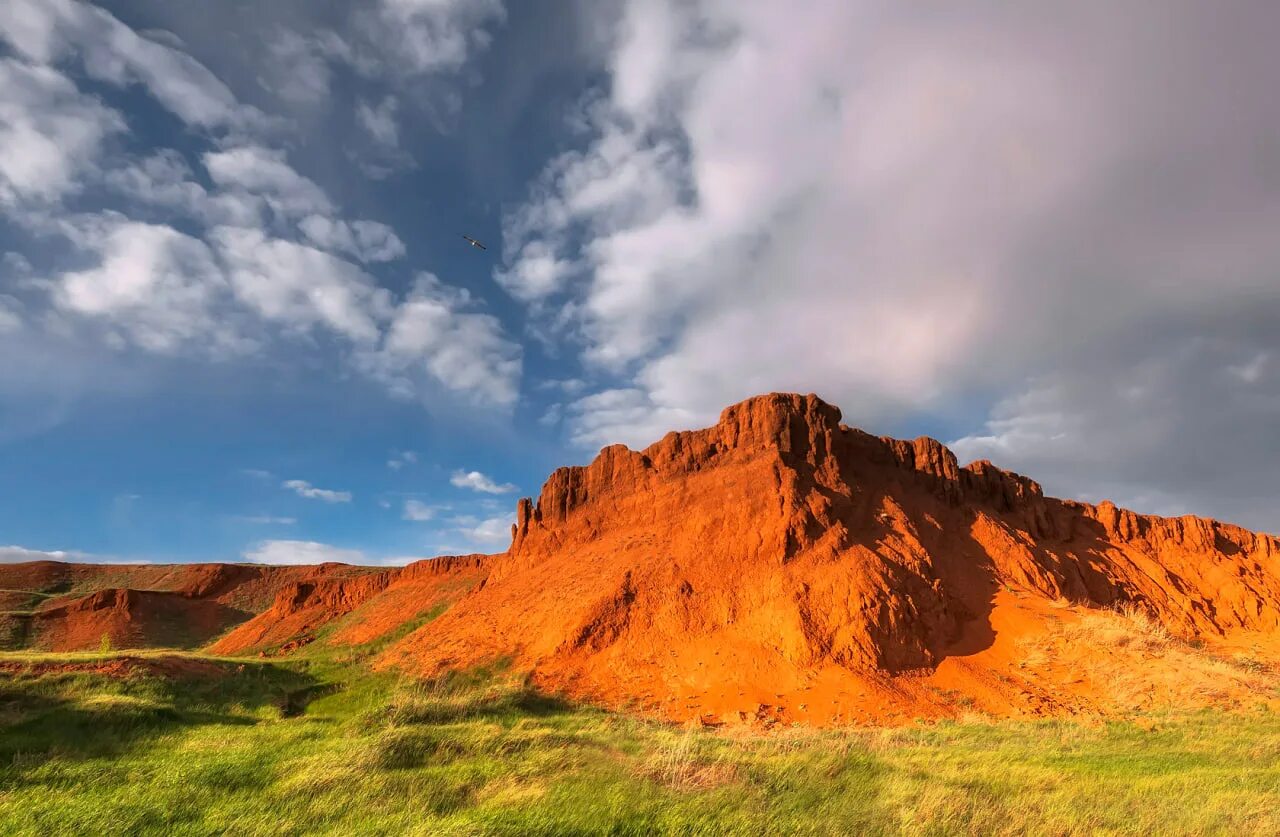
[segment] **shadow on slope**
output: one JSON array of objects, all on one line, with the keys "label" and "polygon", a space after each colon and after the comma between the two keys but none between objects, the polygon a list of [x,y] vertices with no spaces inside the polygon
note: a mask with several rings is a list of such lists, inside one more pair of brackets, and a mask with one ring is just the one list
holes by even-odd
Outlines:
[{"label": "shadow on slope", "polygon": [[94,657],[83,655],[52,657],[16,655],[0,657],[0,762],[8,768],[6,783],[21,781],[21,776],[50,760],[111,758],[150,744],[157,738],[182,729],[209,724],[252,725],[263,719],[299,712],[317,694],[315,681],[308,675],[268,664],[238,663],[177,655]]}]

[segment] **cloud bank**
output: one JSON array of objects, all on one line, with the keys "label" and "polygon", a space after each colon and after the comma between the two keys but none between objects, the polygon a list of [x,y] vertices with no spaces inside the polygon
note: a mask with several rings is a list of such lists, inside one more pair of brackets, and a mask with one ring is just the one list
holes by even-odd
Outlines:
[{"label": "cloud bank", "polygon": [[[957,433],[959,450],[1028,471],[1056,491],[1116,490],[1116,499],[1151,508],[1194,508],[1275,530],[1277,493],[1266,486],[1269,457],[1238,454],[1239,427],[1258,453],[1280,451],[1280,427],[1274,420],[1280,382],[1270,361],[1280,350],[1279,191],[1273,188],[1280,106],[1268,83],[1280,66],[1267,34],[1280,26],[1280,12],[1271,4],[1166,3],[1155,22],[1148,6],[1089,2],[1034,9],[1008,5],[960,9],[889,3],[675,2],[630,0],[609,24],[607,84],[575,117],[590,139],[550,161],[525,202],[505,217],[504,264],[494,276],[552,335],[575,347],[597,390],[562,406],[569,433],[584,445],[649,442],[668,429],[709,423],[725,404],[768,389],[815,391],[844,407],[849,421],[865,425],[972,410],[974,400],[995,403],[985,427]],[[1216,494],[1235,475],[1230,500]]]}]

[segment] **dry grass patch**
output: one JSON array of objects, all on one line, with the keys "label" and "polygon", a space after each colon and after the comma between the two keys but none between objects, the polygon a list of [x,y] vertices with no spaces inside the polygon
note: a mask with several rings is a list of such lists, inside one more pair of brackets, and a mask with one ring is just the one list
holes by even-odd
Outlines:
[{"label": "dry grass patch", "polygon": [[1275,698],[1280,688],[1280,679],[1271,667],[1248,656],[1221,657],[1200,645],[1178,638],[1137,603],[1127,602],[1110,609],[1077,610],[1071,619],[1049,620],[1045,631],[1022,639],[1023,665],[1021,672],[1031,680],[1041,679],[1046,688],[1060,687],[1062,681],[1094,711],[1110,714],[1177,707],[1188,708],[1215,706],[1229,708],[1249,706]]}]

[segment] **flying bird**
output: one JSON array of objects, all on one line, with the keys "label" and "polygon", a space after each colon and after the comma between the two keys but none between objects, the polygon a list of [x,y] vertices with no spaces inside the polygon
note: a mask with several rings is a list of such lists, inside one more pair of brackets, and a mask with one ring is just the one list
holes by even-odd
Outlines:
[{"label": "flying bird", "polygon": [[473,247],[483,250],[487,250],[487,247],[478,241],[471,237],[466,235],[461,236],[468,241]]}]

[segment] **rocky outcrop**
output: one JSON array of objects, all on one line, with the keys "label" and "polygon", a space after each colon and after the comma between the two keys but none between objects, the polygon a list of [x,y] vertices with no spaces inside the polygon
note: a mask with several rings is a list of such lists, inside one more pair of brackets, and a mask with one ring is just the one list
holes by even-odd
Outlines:
[{"label": "rocky outcrop", "polygon": [[850,677],[864,689],[900,674],[931,670],[956,651],[990,642],[990,611],[1000,590],[1092,608],[1133,602],[1182,637],[1280,630],[1280,545],[1274,537],[1195,517],[1167,519],[1045,497],[1036,482],[983,461],[960,467],[953,453],[934,439],[899,440],[876,437],[841,424],[841,411],[813,395],[771,394],[733,405],[708,429],[671,433],[640,452],[618,445],[604,448],[588,466],[561,468],[551,474],[537,499],[519,500],[509,553],[495,558],[484,588],[460,601],[431,631],[411,636],[387,654],[382,663],[423,671],[512,657],[545,685],[595,699],[643,701],[671,691],[674,684],[743,694],[807,682],[816,677]]},{"label": "rocky outcrop", "polygon": [[212,599],[193,599],[178,592],[137,590],[125,588],[107,588],[76,598],[67,599],[22,615],[23,624],[20,634],[24,645],[54,651],[67,651],[100,648],[104,640],[112,649],[165,646],[193,646],[224,630],[242,618],[239,612]]},{"label": "rocky outcrop", "polygon": [[337,633],[338,644],[355,644],[372,640],[417,617],[441,600],[451,600],[483,579],[486,568],[485,555],[443,557],[415,562],[406,566],[352,577],[316,578],[293,582],[280,590],[271,606],[212,644],[208,650],[218,654],[238,654],[255,651],[288,652],[314,642],[320,629],[349,615],[357,616],[356,623]]},{"label": "rocky outcrop", "polygon": [[269,606],[280,590],[303,581],[363,576],[371,570],[339,564],[308,566],[267,566],[247,564],[101,565],[41,561],[0,566],[0,588],[8,589],[16,606],[0,618],[0,647],[75,650],[99,648],[104,635],[114,648],[159,647],[198,647]]}]

